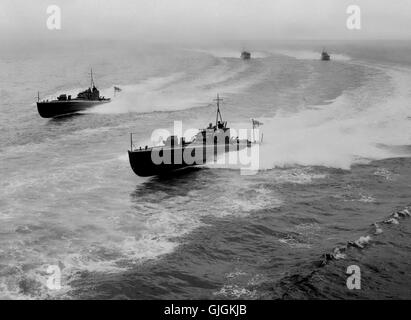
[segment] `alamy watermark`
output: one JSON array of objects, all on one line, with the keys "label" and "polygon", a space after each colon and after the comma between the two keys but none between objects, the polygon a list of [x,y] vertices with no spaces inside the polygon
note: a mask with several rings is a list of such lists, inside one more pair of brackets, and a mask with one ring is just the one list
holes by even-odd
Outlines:
[{"label": "alamy watermark", "polygon": [[48,276],[46,284],[47,288],[51,290],[60,290],[61,288],[61,270],[59,266],[57,265],[49,265],[46,272],[47,272]]},{"label": "alamy watermark", "polygon": [[46,12],[48,16],[46,21],[46,25],[49,30],[61,30],[61,9],[59,6],[55,5],[51,5],[47,7]]},{"label": "alamy watermark", "polygon": [[350,16],[347,18],[346,25],[347,29],[352,30],[361,30],[361,8],[357,5],[350,5],[349,7],[348,5],[346,12]]},{"label": "alamy watermark", "polygon": [[[258,172],[260,164],[260,132],[258,128],[248,129],[237,129],[227,128],[222,125],[219,129],[211,125],[206,129],[200,130],[192,128],[188,129],[183,132],[183,125],[181,121],[174,121],[173,133],[166,129],[158,129],[154,130],[151,136],[151,141],[154,147],[150,148],[151,156],[151,160],[154,165],[168,165],[179,166],[201,165],[205,164],[231,168],[240,169],[242,175],[252,175]],[[192,137],[190,141],[186,141],[186,137]]]},{"label": "alamy watermark", "polygon": [[350,265],[347,269],[346,273],[350,275],[347,279],[346,281],[346,285],[349,290],[360,290],[361,288],[361,271],[359,266],[355,265]]}]

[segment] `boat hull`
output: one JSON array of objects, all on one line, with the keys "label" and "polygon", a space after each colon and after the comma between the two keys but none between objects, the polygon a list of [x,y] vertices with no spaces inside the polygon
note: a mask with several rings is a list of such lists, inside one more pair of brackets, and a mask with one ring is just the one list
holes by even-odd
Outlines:
[{"label": "boat hull", "polygon": [[[146,177],[160,175],[167,175],[177,170],[189,167],[193,167],[209,163],[215,162],[220,155],[232,151],[238,151],[251,146],[250,141],[243,141],[239,143],[233,143],[222,145],[201,145],[184,147],[170,148],[151,148],[147,150],[129,150],[128,152],[130,165],[135,174],[142,177]],[[170,159],[161,163],[157,159]],[[192,156],[185,157],[188,153]]]},{"label": "boat hull", "polygon": [[72,100],[70,101],[51,101],[37,102],[37,107],[39,115],[44,118],[51,118],[71,114],[79,112],[95,106],[110,102],[110,100],[98,100],[94,101],[78,100]]},{"label": "boat hull", "polygon": [[329,54],[323,53],[321,57],[321,60],[324,61],[330,61],[331,58]]}]

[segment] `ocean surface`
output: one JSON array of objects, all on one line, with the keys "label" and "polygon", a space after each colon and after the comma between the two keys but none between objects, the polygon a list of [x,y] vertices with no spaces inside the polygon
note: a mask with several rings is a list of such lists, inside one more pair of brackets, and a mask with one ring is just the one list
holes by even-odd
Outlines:
[{"label": "ocean surface", "polygon": [[[411,220],[407,215],[411,197],[411,44],[401,42],[325,43],[332,56],[331,63],[318,61],[323,44],[260,44],[250,49],[254,58],[249,61],[239,60],[240,48],[225,46],[206,47],[142,46],[114,42],[59,46],[50,44],[5,46],[0,49],[0,299],[372,299],[411,298]],[[129,133],[134,132],[134,145],[149,145],[152,132],[157,129],[173,129],[173,121],[181,121],[184,128],[203,128],[216,118],[214,100],[218,92],[223,99],[222,114],[232,128],[251,128],[250,118],[261,120],[264,139],[259,150],[259,172],[253,175],[243,175],[237,166],[206,165],[195,170],[184,170],[173,176],[142,178],[133,173],[128,163]],[[39,90],[41,98],[52,98],[61,93],[75,94],[89,85],[88,71],[93,67],[95,81],[104,96],[113,98],[112,102],[71,117],[44,119],[38,115],[35,103]],[[361,290],[348,290],[346,268],[355,264],[361,268]],[[61,288],[55,291],[47,285],[50,264],[61,269]],[[113,85],[123,89],[113,96]]]}]

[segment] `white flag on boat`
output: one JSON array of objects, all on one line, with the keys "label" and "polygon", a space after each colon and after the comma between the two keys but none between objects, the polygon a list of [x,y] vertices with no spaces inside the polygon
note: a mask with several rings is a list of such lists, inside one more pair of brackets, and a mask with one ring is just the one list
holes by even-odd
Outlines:
[{"label": "white flag on boat", "polygon": [[[255,144],[257,142],[262,144],[263,138],[262,132],[260,137],[260,134],[259,129],[255,129],[263,125],[263,123],[257,120],[253,119],[251,119],[252,121],[252,140]],[[257,134],[257,139],[256,137]]]},{"label": "white flag on boat", "polygon": [[251,119],[253,124],[253,127],[258,127],[262,125],[263,125],[263,123],[257,120],[253,119]]}]

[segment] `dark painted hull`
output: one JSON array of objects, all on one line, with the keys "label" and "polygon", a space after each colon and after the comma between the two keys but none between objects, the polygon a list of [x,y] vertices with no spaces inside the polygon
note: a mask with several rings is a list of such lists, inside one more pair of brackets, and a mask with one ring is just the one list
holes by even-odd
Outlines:
[{"label": "dark painted hull", "polygon": [[135,174],[142,177],[146,177],[158,175],[164,175],[179,169],[191,166],[184,163],[180,164],[166,164],[158,165],[154,164],[151,158],[151,151],[147,151],[139,152],[128,150],[130,164],[132,169]]},{"label": "dark painted hull", "polygon": [[246,51],[243,51],[241,54],[241,58],[244,60],[250,60],[251,58],[251,53]]},{"label": "dark painted hull", "polygon": [[69,101],[57,101],[41,102],[37,102],[37,106],[38,112],[42,118],[51,118],[70,114],[82,111],[95,106],[106,103],[110,102],[110,100],[97,100],[93,101],[81,100],[73,100]]},{"label": "dark painted hull", "polygon": [[[130,164],[133,171],[137,176],[146,177],[160,175],[167,175],[177,170],[189,167],[193,167],[214,161],[216,161],[218,156],[230,151],[241,150],[251,146],[250,141],[243,141],[245,142],[222,145],[208,145],[206,146],[200,145],[184,147],[183,148],[179,147],[171,149],[163,149],[162,154],[161,152],[162,157],[170,159],[170,161],[158,164],[153,158],[159,158],[159,153],[162,148],[157,148],[145,150],[138,150],[128,151]],[[187,162],[184,156],[175,155],[177,153],[184,154],[184,152],[190,152],[198,155],[198,161],[195,160]]]}]

